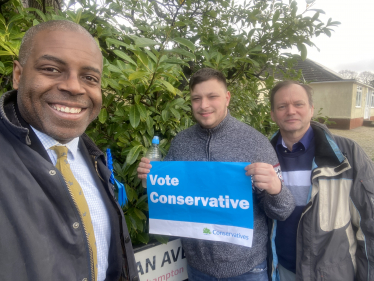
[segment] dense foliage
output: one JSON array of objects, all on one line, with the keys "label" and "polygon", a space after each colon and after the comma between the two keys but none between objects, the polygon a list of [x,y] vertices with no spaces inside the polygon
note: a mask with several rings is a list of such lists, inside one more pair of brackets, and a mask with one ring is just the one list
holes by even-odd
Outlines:
[{"label": "dense foliage", "polygon": [[307,58],[306,45],[313,46],[312,37],[322,34],[330,36],[331,28],[339,23],[329,20],[326,24],[317,19],[322,11],[308,8],[300,13],[295,1],[253,0],[238,4],[231,0],[150,0],[146,1],[130,0],[107,1],[100,5],[93,1],[86,0],[72,1],[56,13],[52,8],[46,8],[46,14],[35,8],[24,8],[19,0],[11,0],[1,6],[0,25],[0,95],[11,88],[12,61],[17,58],[22,36],[27,29],[40,22],[55,19],[67,19],[83,25],[96,39],[104,56],[104,66],[102,82],[103,106],[98,118],[86,131],[102,149],[110,147],[115,158],[114,165],[116,177],[126,183],[126,188],[129,201],[123,208],[133,243],[147,243],[149,239],[146,222],[148,206],[140,181],[136,176],[136,168],[141,157],[150,145],[154,134],[160,135],[162,152],[166,153],[172,139],[177,133],[193,124],[188,93],[188,78],[201,67],[217,68],[225,73],[232,96],[230,107],[231,114],[242,121],[251,125],[266,135],[270,135],[276,129],[269,115],[270,109],[266,92],[273,86],[274,78],[271,73],[278,65],[289,71],[283,74],[286,78],[299,76],[291,70],[296,57],[282,52],[296,45],[302,58]]}]

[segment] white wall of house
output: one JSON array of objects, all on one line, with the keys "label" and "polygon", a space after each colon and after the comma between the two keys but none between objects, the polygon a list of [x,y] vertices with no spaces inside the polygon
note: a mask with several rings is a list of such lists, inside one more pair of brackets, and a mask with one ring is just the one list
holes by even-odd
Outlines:
[{"label": "white wall of house", "polygon": [[313,101],[315,110],[314,111],[314,115],[316,116],[320,108],[322,108],[321,114],[330,118],[352,118],[352,107],[354,106],[353,101],[352,94],[354,86],[354,82],[321,82],[317,83],[311,83],[310,86],[314,89]]}]

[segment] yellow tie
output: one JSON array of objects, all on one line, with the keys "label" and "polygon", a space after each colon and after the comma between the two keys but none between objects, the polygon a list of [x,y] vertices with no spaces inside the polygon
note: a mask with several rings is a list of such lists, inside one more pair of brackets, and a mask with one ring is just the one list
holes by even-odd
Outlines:
[{"label": "yellow tie", "polygon": [[79,211],[83,225],[88,241],[91,258],[91,269],[94,273],[94,277],[93,280],[96,280],[97,272],[97,251],[95,238],[93,226],[88,206],[86,201],[82,190],[78,182],[75,178],[70,168],[70,166],[67,160],[68,148],[65,146],[54,146],[50,148],[55,151],[57,155],[57,159],[56,168],[60,171],[64,178],[70,193],[74,202],[76,206]]}]

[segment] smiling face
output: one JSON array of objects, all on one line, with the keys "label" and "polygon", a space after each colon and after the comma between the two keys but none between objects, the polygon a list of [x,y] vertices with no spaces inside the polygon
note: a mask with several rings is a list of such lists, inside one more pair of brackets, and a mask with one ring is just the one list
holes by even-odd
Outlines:
[{"label": "smiling face", "polygon": [[227,108],[229,104],[230,98],[230,92],[227,91],[223,83],[215,79],[211,79],[209,80],[195,85],[191,94],[191,99],[193,114],[198,123],[204,128],[210,129],[215,127],[224,119],[227,114]]},{"label": "smiling face", "polygon": [[293,84],[292,85],[281,88],[274,94],[274,108],[271,112],[272,120],[276,122],[280,129],[281,134],[283,138],[291,138],[297,141],[301,139],[309,128],[311,119],[314,111],[314,107],[310,105],[307,94],[303,87]]},{"label": "smiling face", "polygon": [[46,30],[40,32],[35,36],[32,49],[25,64],[22,66],[15,60],[13,70],[13,87],[18,90],[17,101],[21,115],[31,126],[60,142],[65,143],[83,134],[88,125],[96,118],[100,111],[102,102],[101,89],[102,56],[98,47],[93,40],[84,34],[71,31],[52,31]]}]

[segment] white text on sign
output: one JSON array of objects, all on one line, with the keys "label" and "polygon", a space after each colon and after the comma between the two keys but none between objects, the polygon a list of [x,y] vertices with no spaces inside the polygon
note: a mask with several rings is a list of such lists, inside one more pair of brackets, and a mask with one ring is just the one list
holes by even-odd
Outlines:
[{"label": "white text on sign", "polygon": [[236,209],[238,206],[242,209],[249,209],[249,202],[246,200],[230,199],[228,195],[225,195],[225,199],[221,194],[218,198],[210,197],[193,197],[189,196],[185,197],[183,196],[167,195],[169,196],[163,195],[159,196],[157,192],[153,192],[150,194],[150,198],[153,203],[172,204],[184,205],[184,204],[192,206],[192,205],[199,206],[200,202],[202,206],[207,207],[207,206],[212,207],[231,208]]}]

